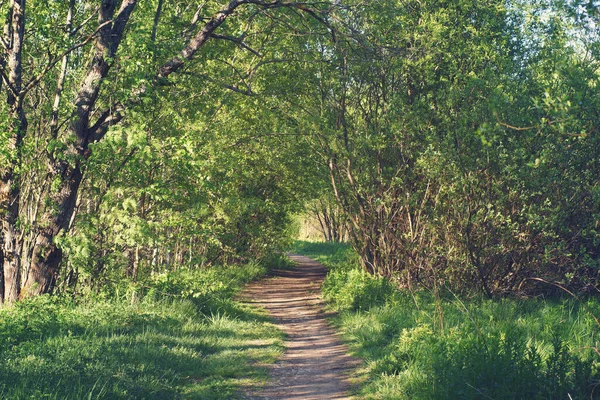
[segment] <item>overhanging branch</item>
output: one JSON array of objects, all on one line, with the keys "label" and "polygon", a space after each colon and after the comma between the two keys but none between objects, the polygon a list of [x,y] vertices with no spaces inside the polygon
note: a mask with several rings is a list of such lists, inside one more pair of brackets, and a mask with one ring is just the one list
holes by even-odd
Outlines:
[{"label": "overhanging branch", "polygon": [[211,34],[211,38],[218,39],[220,39],[230,41],[234,43],[240,47],[251,52],[252,53],[257,56],[259,57],[263,56],[260,53],[244,43],[242,38],[238,38],[230,36],[215,34]]}]

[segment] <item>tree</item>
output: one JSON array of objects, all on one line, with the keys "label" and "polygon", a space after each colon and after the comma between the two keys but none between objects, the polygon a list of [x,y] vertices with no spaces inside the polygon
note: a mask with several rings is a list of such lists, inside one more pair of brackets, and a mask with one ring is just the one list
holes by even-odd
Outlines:
[{"label": "tree", "polygon": [[[163,2],[138,4],[137,0],[105,0],[98,2],[72,1],[68,4],[36,5],[27,13],[24,0],[19,0],[3,6],[10,18],[3,41],[3,89],[7,94],[7,103],[2,107],[7,116],[8,136],[3,138],[2,169],[0,187],[2,206],[2,254],[4,285],[4,300],[11,302],[22,296],[35,295],[52,291],[63,256],[55,240],[69,230],[76,212],[80,188],[94,143],[101,142],[111,127],[121,123],[127,112],[141,106],[160,92],[169,89],[170,77],[199,56],[199,51],[211,40],[220,39],[251,50],[245,42],[258,16],[276,11],[287,12],[289,18],[300,18],[297,13],[305,14],[318,19],[329,5],[297,2],[234,0],[223,6],[211,2],[192,11],[186,3],[176,3],[166,8]],[[231,17],[245,22],[247,30],[218,36],[215,32]],[[168,12],[172,29],[159,46],[156,27],[165,20]],[[127,84],[111,93],[106,90],[117,80]],[[44,186],[24,194],[22,185]],[[31,220],[24,217],[23,209],[35,208]],[[19,272],[26,269],[22,293]],[[34,129],[28,126],[28,120],[39,121]],[[202,13],[211,13],[208,19],[201,18]],[[72,95],[73,103],[62,101]],[[26,236],[32,243],[23,246]],[[181,22],[187,17],[190,23]]]},{"label": "tree", "polygon": [[587,291],[597,285],[597,218],[593,210],[598,210],[596,166],[598,159],[595,94],[598,80],[597,37],[575,21],[590,20],[576,4],[571,11],[549,5],[525,4],[418,1],[397,3],[376,2],[366,7],[360,3],[341,9],[334,19],[339,22],[336,46],[313,44],[321,59],[304,72],[303,96],[295,101],[296,119],[303,122],[303,130],[314,132],[309,144],[329,171],[332,193],[350,221],[350,237],[366,271],[398,280],[401,284],[447,285],[456,290],[477,290],[488,296],[542,290],[531,278],[543,278]]}]

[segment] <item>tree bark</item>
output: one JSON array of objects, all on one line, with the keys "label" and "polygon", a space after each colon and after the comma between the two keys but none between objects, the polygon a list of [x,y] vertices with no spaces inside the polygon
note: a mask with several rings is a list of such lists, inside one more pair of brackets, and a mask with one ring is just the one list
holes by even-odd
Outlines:
[{"label": "tree bark", "polygon": [[20,232],[17,226],[19,211],[20,192],[19,179],[17,172],[19,163],[23,138],[27,129],[27,120],[23,109],[21,92],[22,88],[22,55],[25,26],[25,0],[13,0],[10,16],[9,33],[9,48],[7,66],[9,79],[5,82],[8,93],[7,103],[10,111],[9,136],[8,149],[14,161],[0,170],[0,215],[2,255],[3,296],[2,300],[10,303],[17,300],[20,292],[21,280],[20,247]]}]

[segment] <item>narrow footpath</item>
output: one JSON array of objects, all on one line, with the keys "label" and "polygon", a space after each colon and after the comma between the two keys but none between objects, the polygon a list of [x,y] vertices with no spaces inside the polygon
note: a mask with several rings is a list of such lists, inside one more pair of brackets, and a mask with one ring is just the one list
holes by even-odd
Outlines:
[{"label": "narrow footpath", "polygon": [[277,324],[287,335],[284,356],[275,363],[270,372],[270,383],[261,391],[250,396],[254,399],[297,399],[310,400],[333,399],[350,399],[348,378],[359,362],[347,354],[347,349],[336,336],[335,331],[328,324],[320,295],[320,288],[326,273],[327,268],[307,257],[295,255],[289,257],[298,265],[293,270],[276,270],[273,276],[252,284],[245,289],[242,296],[246,302],[265,308]]}]

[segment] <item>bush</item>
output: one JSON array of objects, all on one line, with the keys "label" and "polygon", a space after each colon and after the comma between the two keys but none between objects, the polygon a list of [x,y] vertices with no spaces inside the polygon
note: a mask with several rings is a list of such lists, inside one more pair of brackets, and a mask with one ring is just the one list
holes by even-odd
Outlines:
[{"label": "bush", "polygon": [[172,298],[191,300],[198,308],[201,313],[210,314],[222,308],[244,284],[265,274],[267,270],[262,264],[250,263],[243,266],[221,266],[204,269],[190,269],[175,271],[170,271],[151,276],[144,286],[145,295],[151,299]]},{"label": "bush", "polygon": [[359,257],[349,244],[345,243],[319,242],[296,241],[291,249],[292,252],[302,254],[315,259],[331,269],[340,270],[351,270],[356,268],[359,264]]},{"label": "bush", "polygon": [[66,322],[65,301],[48,295],[44,295],[22,300],[11,307],[0,308],[0,328],[0,352],[11,348],[19,343],[45,336],[53,335],[59,332],[62,325]]},{"label": "bush", "polygon": [[570,395],[572,399],[597,398],[600,394],[593,391],[600,382],[600,363],[593,349],[581,347],[570,335],[585,337],[590,333],[586,324],[576,308],[571,317],[560,316],[570,327],[568,333],[554,328],[558,315],[551,313],[558,305],[548,307],[537,303],[537,310],[530,313],[521,309],[519,303],[512,303],[516,313],[527,320],[541,319],[549,329],[547,333],[535,327],[532,332],[511,320],[501,319],[502,309],[497,303],[492,317],[480,309],[493,307],[484,302],[467,303],[469,315],[457,311],[451,302],[444,300],[445,328],[435,327],[433,323],[434,304],[422,302],[429,296],[420,296],[419,310],[405,301],[372,308],[366,311],[344,311],[337,320],[358,356],[366,360],[369,382],[362,388],[361,396],[368,398],[429,399],[479,399],[486,398],[509,399],[566,399]]}]

